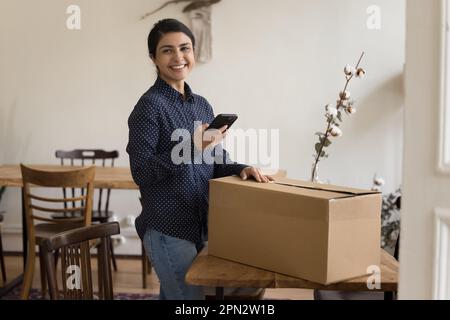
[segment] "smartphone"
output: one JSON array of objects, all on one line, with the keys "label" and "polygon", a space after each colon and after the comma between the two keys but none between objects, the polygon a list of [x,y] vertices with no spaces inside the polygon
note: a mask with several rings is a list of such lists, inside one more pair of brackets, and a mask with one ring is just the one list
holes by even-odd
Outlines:
[{"label": "smartphone", "polygon": [[235,114],[218,114],[213,121],[206,130],[213,129],[219,129],[224,126],[227,125],[227,130],[231,127],[233,123],[237,120],[238,116]]}]

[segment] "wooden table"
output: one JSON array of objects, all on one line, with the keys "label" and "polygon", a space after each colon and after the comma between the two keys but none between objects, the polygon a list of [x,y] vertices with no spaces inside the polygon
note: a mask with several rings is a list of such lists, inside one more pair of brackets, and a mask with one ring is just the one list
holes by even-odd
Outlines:
[{"label": "wooden table", "polygon": [[[97,165],[94,183],[94,188],[125,189],[138,189],[138,187],[133,181],[129,167],[98,167]],[[21,174],[19,165],[2,165],[0,168],[0,186],[15,187],[21,187],[23,186]],[[30,165],[30,167],[37,169],[53,171],[64,171],[79,168],[81,166],[76,166],[46,165]]]},{"label": "wooden table", "polygon": [[[261,269],[209,255],[205,247],[196,258],[187,273],[185,278],[187,283],[201,286],[216,287],[216,298],[223,299],[224,287],[239,288],[296,288],[345,291],[369,291],[367,284],[368,275],[350,280],[328,285],[324,285],[298,278],[292,277]],[[381,289],[376,291],[390,292],[397,292],[398,266],[397,260],[381,248]]]},{"label": "wooden table", "polygon": [[[96,170],[94,182],[94,188],[119,189],[138,189],[138,186],[133,181],[129,167],[100,167],[96,166]],[[21,173],[19,165],[0,165],[0,186],[15,187],[23,187]],[[51,171],[62,171],[80,168],[79,166],[43,165],[28,165],[32,168]],[[27,236],[25,218],[25,214],[23,202],[23,192],[22,195],[22,229],[23,249],[24,267],[25,265],[27,250]],[[7,284],[0,288],[0,297],[21,283],[23,279],[23,274],[22,274]]]}]

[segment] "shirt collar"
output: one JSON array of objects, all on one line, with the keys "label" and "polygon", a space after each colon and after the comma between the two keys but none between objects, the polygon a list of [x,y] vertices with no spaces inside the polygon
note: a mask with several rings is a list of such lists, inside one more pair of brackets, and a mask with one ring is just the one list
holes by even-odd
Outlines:
[{"label": "shirt collar", "polygon": [[[166,97],[174,99],[179,99],[184,100],[183,95],[172,87],[160,77],[158,76],[155,82],[154,86],[163,93]],[[185,101],[192,102],[194,102],[194,95],[189,85],[185,82],[184,87],[184,88],[186,99]]]}]

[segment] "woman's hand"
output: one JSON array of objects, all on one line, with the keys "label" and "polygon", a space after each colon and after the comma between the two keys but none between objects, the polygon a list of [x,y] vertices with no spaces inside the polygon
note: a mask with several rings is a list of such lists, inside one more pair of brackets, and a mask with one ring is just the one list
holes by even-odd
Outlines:
[{"label": "woman's hand", "polygon": [[227,133],[226,131],[227,127],[226,125],[218,129],[214,129],[206,130],[210,124],[203,124],[202,126],[198,126],[194,134],[194,144],[197,149],[202,151],[209,147],[213,147],[220,143],[225,137]]},{"label": "woman's hand", "polygon": [[264,175],[261,173],[260,169],[259,169],[255,167],[246,167],[241,171],[240,176],[242,180],[246,180],[250,177],[253,177],[256,181],[266,183],[272,181],[274,181],[274,178],[270,176]]}]

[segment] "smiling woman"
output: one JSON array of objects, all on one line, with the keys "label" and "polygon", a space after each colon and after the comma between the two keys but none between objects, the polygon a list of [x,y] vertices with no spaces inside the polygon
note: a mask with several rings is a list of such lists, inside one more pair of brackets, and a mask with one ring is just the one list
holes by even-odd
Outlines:
[{"label": "smiling woman", "polygon": [[[148,37],[148,46],[151,59],[156,66],[158,77],[155,83],[139,100],[129,118],[129,140],[127,148],[133,179],[139,187],[142,199],[142,213],[135,221],[136,228],[160,281],[160,299],[204,299],[202,287],[187,285],[184,280],[187,270],[207,239],[208,185],[210,179],[238,174],[244,179],[252,176],[259,182],[268,182],[272,178],[262,175],[258,169],[233,162],[220,144],[225,135],[226,125],[204,139],[203,133],[214,118],[213,110],[205,98],[193,93],[185,80],[195,65],[195,39],[190,30],[182,23],[173,19],[164,19],[155,24]],[[181,130],[187,132],[195,138],[182,141],[185,162],[173,161],[181,155],[174,153],[175,148],[180,142],[172,138]],[[206,151],[214,161],[210,162],[199,160]]]}]

